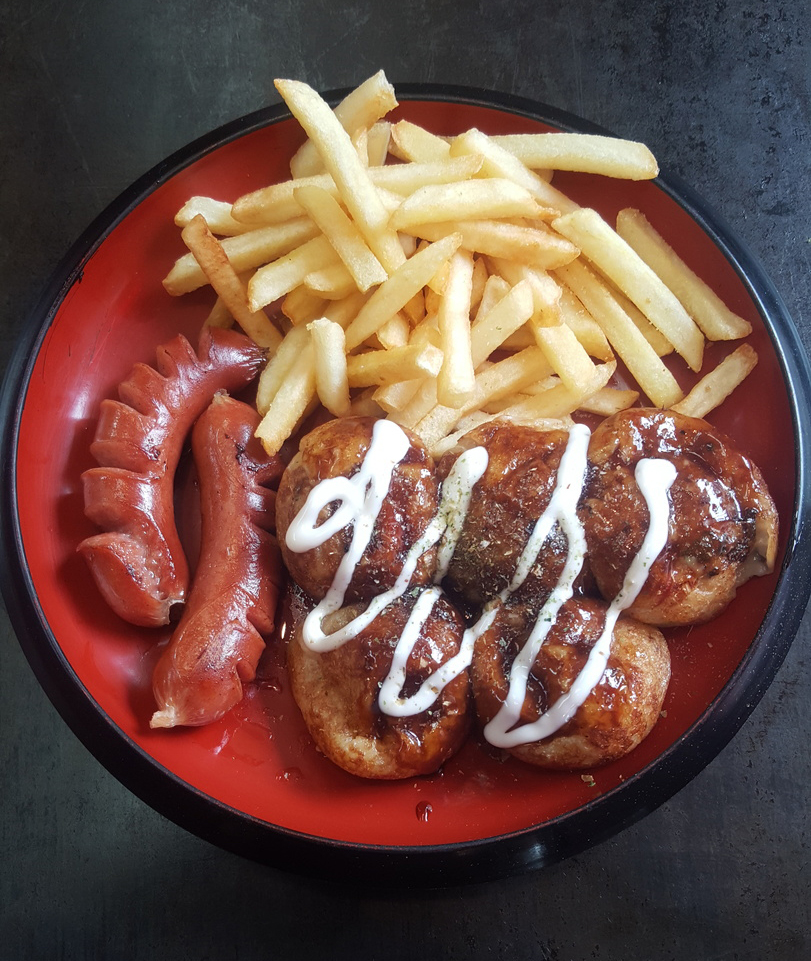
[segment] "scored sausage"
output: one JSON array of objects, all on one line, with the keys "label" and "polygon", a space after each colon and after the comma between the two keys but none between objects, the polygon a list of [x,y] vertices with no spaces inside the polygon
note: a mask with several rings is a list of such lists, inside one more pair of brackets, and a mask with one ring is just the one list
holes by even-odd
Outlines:
[{"label": "scored sausage", "polygon": [[242,699],[244,683],[253,680],[265,644],[262,636],[273,632],[276,605],[285,577],[275,533],[275,490],[284,466],[278,457],[267,455],[254,434],[260,418],[254,409],[225,395],[217,395],[198,421],[192,435],[192,448],[200,483],[201,513],[201,553],[184,613],[153,674],[153,689],[159,708],[151,720],[151,727],[206,724],[219,718]]},{"label": "scored sausage", "polygon": [[103,400],[91,452],[99,466],[83,472],[85,515],[104,531],[86,539],[77,548],[87,561],[101,593],[113,610],[127,622],[143,626],[157,626],[169,623],[171,606],[185,601],[188,585],[188,565],[176,528],[173,502],[175,473],[186,435],[217,391],[238,391],[252,382],[266,357],[263,350],[243,335],[233,331],[203,327],[197,353],[182,334],[157,349],[156,368],[139,362],[118,389],[120,400]]}]

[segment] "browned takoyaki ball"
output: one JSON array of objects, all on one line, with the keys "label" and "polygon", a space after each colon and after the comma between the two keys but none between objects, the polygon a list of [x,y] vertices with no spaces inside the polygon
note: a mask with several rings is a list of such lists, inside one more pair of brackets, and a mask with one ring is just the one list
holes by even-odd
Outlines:
[{"label": "browned takoyaki ball", "polygon": [[[497,595],[510,585],[520,556],[528,541],[536,522],[548,505],[555,487],[559,463],[568,443],[568,433],[562,430],[542,431],[497,420],[478,427],[463,437],[457,448],[443,457],[438,466],[439,477],[446,477],[460,452],[477,446],[485,446],[489,458],[486,472],[474,488],[465,522],[447,573],[446,582],[449,588],[470,604],[478,605]],[[544,597],[554,588],[565,564],[567,547],[565,535],[555,526],[521,590],[521,597],[538,595]]]},{"label": "browned takoyaki ball", "polygon": [[[311,602],[293,589],[291,599],[294,629],[289,640],[287,659],[291,688],[308,729],[320,751],[341,768],[362,778],[399,779],[433,773],[462,746],[469,732],[472,716],[469,675],[467,670],[448,684],[428,710],[411,717],[397,718],[382,713],[378,704],[379,689],[390,669],[393,653],[420,589],[414,589],[384,610],[365,630],[334,651],[316,654],[301,644],[301,625]],[[464,629],[460,614],[441,596],[422,629],[408,663],[403,696],[412,696],[427,677],[458,652]],[[323,622],[326,632],[338,629],[365,609],[365,604],[357,604],[337,612]]]},{"label": "browned takoyaki ball", "polygon": [[737,587],[753,575],[769,573],[774,567],[778,526],[777,512],[758,468],[734,447],[731,441],[704,421],[657,409],[629,409],[607,419],[593,433],[588,453],[592,468],[582,511],[592,572],[604,597],[610,600],[620,591],[626,571],[641,545],[649,524],[648,510],[634,478],[634,469],[640,458],[665,458],[674,464],[678,472],[669,494],[671,505],[668,542],[651,569],[641,593],[628,612],[638,620],[663,627],[705,622],[719,614],[734,597]]},{"label": "browned takoyaki ball", "polygon": [[[324,544],[300,554],[290,550],[286,542],[286,535],[291,522],[304,505],[311,490],[322,480],[341,476],[351,477],[358,471],[371,443],[375,419],[368,417],[349,417],[329,421],[302,438],[298,451],[286,469],[279,486],[277,498],[277,525],[279,542],[287,569],[299,586],[314,598],[321,600],[329,590],[338,567],[351,542],[354,525],[349,525],[331,536]],[[389,490],[375,524],[370,541],[355,571],[345,596],[347,602],[374,597],[392,586],[401,572],[408,552],[436,514],[438,489],[433,460],[417,437],[406,430],[410,443],[407,454],[394,470]],[[412,585],[430,582],[435,567],[436,551],[432,548],[421,557],[411,581]],[[335,502],[320,512],[319,523],[328,518],[336,508]]]},{"label": "browned takoyaki ball", "polygon": [[[603,676],[573,717],[553,734],[543,739],[509,748],[509,752],[527,763],[551,769],[579,769],[593,767],[622,757],[639,745],[658,721],[670,677],[670,657],[664,637],[657,629],[623,617],[615,625],[609,659]],[[566,602],[533,664],[519,724],[533,723],[571,687],[603,630],[607,605],[598,600],[580,599]],[[483,726],[497,714],[508,693],[511,664],[532,630],[537,609],[510,602],[501,609],[490,629],[477,642],[471,669],[477,717]]]}]

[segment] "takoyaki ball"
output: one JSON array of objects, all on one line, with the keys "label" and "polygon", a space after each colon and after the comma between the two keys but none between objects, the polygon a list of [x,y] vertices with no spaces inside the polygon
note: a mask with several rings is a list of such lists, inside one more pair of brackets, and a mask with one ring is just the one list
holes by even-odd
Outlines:
[{"label": "takoyaki ball", "polygon": [[[508,752],[528,763],[545,768],[564,770],[590,768],[625,756],[642,742],[659,718],[670,677],[670,659],[666,641],[659,630],[622,616],[615,625],[608,662],[602,677],[572,718],[554,733],[543,739],[511,747]],[[604,628],[607,605],[598,600],[580,599],[566,602],[532,666],[518,726],[535,721],[571,688]],[[508,603],[501,609],[490,629],[477,642],[471,669],[477,718],[483,726],[495,716],[508,694],[511,665],[530,634],[535,620],[534,610],[525,605]]]},{"label": "takoyaki ball", "polygon": [[[439,477],[445,479],[461,451],[478,446],[486,448],[489,457],[486,471],[473,490],[464,524],[448,569],[445,582],[450,590],[471,605],[481,605],[510,586],[520,557],[539,518],[551,500],[561,459],[568,443],[568,432],[561,430],[542,431],[502,421],[494,421],[478,427],[462,437],[457,447],[442,458],[438,467]],[[521,590],[521,597],[536,596],[545,597],[556,585],[566,561],[567,541],[559,526],[554,526]]]},{"label": "takoyaki ball", "polygon": [[[291,522],[304,506],[310,492],[323,480],[342,476],[350,478],[358,472],[370,447],[375,419],[370,417],[347,417],[327,422],[306,435],[282,477],[277,496],[277,528],[283,558],[290,574],[299,585],[315,599],[322,599],[329,589],[340,563],[351,543],[354,527],[351,523],[332,535],[321,545],[300,554],[290,550],[286,538]],[[345,595],[346,602],[371,598],[392,587],[400,574],[409,550],[423,533],[437,511],[438,489],[433,460],[419,439],[406,431],[410,443],[406,455],[394,469],[389,490],[384,500],[365,551],[355,570]],[[425,584],[432,579],[437,552],[432,547],[418,562],[411,584]],[[334,501],[322,510],[318,518],[319,525],[331,516],[339,505]]]},{"label": "takoyaki ball", "polygon": [[[288,643],[287,662],[292,691],[309,731],[319,750],[336,765],[356,776],[374,779],[401,779],[433,773],[462,746],[468,735],[472,719],[469,673],[465,671],[443,688],[431,707],[412,717],[395,717],[382,713],[378,702],[381,686],[390,670],[393,653],[420,589],[413,589],[389,607],[353,639],[333,651],[317,653],[301,644],[301,624],[308,609],[308,600],[299,593],[292,601],[294,630]],[[464,629],[460,614],[442,595],[427,619],[407,663],[407,677],[401,694],[406,697],[413,695],[425,679],[458,652]],[[331,615],[324,622],[325,631],[335,631],[364,610],[365,604],[355,604]]]},{"label": "takoyaki ball", "polygon": [[635,466],[641,458],[664,458],[676,465],[677,475],[668,495],[671,503],[668,543],[650,570],[641,593],[627,612],[637,619],[660,627],[706,622],[720,613],[734,597],[738,586],[752,576],[773,571],[779,523],[775,507],[758,467],[736,449],[732,442],[705,421],[658,409],[629,409],[607,419],[593,433],[588,453],[592,467],[582,512],[592,570],[602,595],[609,600],[618,594],[631,561],[640,548],[649,525],[649,512],[634,477]]}]

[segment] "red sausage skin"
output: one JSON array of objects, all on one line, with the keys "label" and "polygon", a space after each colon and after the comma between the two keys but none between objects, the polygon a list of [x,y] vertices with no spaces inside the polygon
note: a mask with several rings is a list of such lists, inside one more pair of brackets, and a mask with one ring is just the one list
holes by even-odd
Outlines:
[{"label": "red sausage skin", "polygon": [[173,503],[174,476],[183,445],[192,425],[218,391],[237,391],[253,381],[264,360],[264,351],[247,338],[234,331],[206,327],[202,329],[197,354],[183,335],[157,348],[156,368],[136,363],[128,379],[119,385],[119,400],[103,400],[91,452],[99,465],[83,473],[85,514],[104,531],[82,541],[77,549],[86,559],[102,595],[115,612],[126,621],[143,626],[157,626],[169,623],[171,606],[185,601],[189,576],[188,565],[176,528]]},{"label": "red sausage skin", "polygon": [[184,613],[153,674],[153,690],[159,709],[151,719],[151,727],[198,726],[218,719],[243,698],[243,683],[253,680],[265,644],[262,636],[272,633],[277,602],[284,580],[282,561],[275,535],[275,491],[284,466],[278,457],[269,457],[253,434],[260,420],[255,410],[224,395],[217,395],[193,428],[192,447],[200,483],[202,538],[200,558]]}]

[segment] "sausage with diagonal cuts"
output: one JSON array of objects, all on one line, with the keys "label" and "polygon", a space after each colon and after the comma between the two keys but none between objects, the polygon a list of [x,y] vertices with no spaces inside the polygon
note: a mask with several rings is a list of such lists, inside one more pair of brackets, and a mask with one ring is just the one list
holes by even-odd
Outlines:
[{"label": "sausage with diagonal cuts", "polygon": [[234,331],[205,327],[201,333],[197,354],[186,338],[180,335],[158,348],[156,368],[136,363],[130,375],[119,387],[119,400],[103,400],[92,453],[99,466],[83,472],[85,514],[104,531],[82,541],[78,549],[88,563],[103,597],[122,619],[141,626],[157,626],[169,623],[171,606],[185,600],[188,584],[188,566],[175,525],[173,498],[174,477],[185,439],[193,424],[217,391],[240,391],[254,379],[265,358],[264,351],[246,337]]},{"label": "sausage with diagonal cuts", "polygon": [[220,393],[197,421],[192,436],[192,447],[200,484],[201,512],[201,551],[185,611],[153,674],[153,689],[159,708],[151,720],[151,727],[198,726],[218,719],[242,699],[244,683],[252,681],[265,644],[263,638],[273,631],[277,600],[286,577],[275,535],[275,490],[284,467],[278,456],[268,456],[254,434],[260,418],[254,409]]}]

